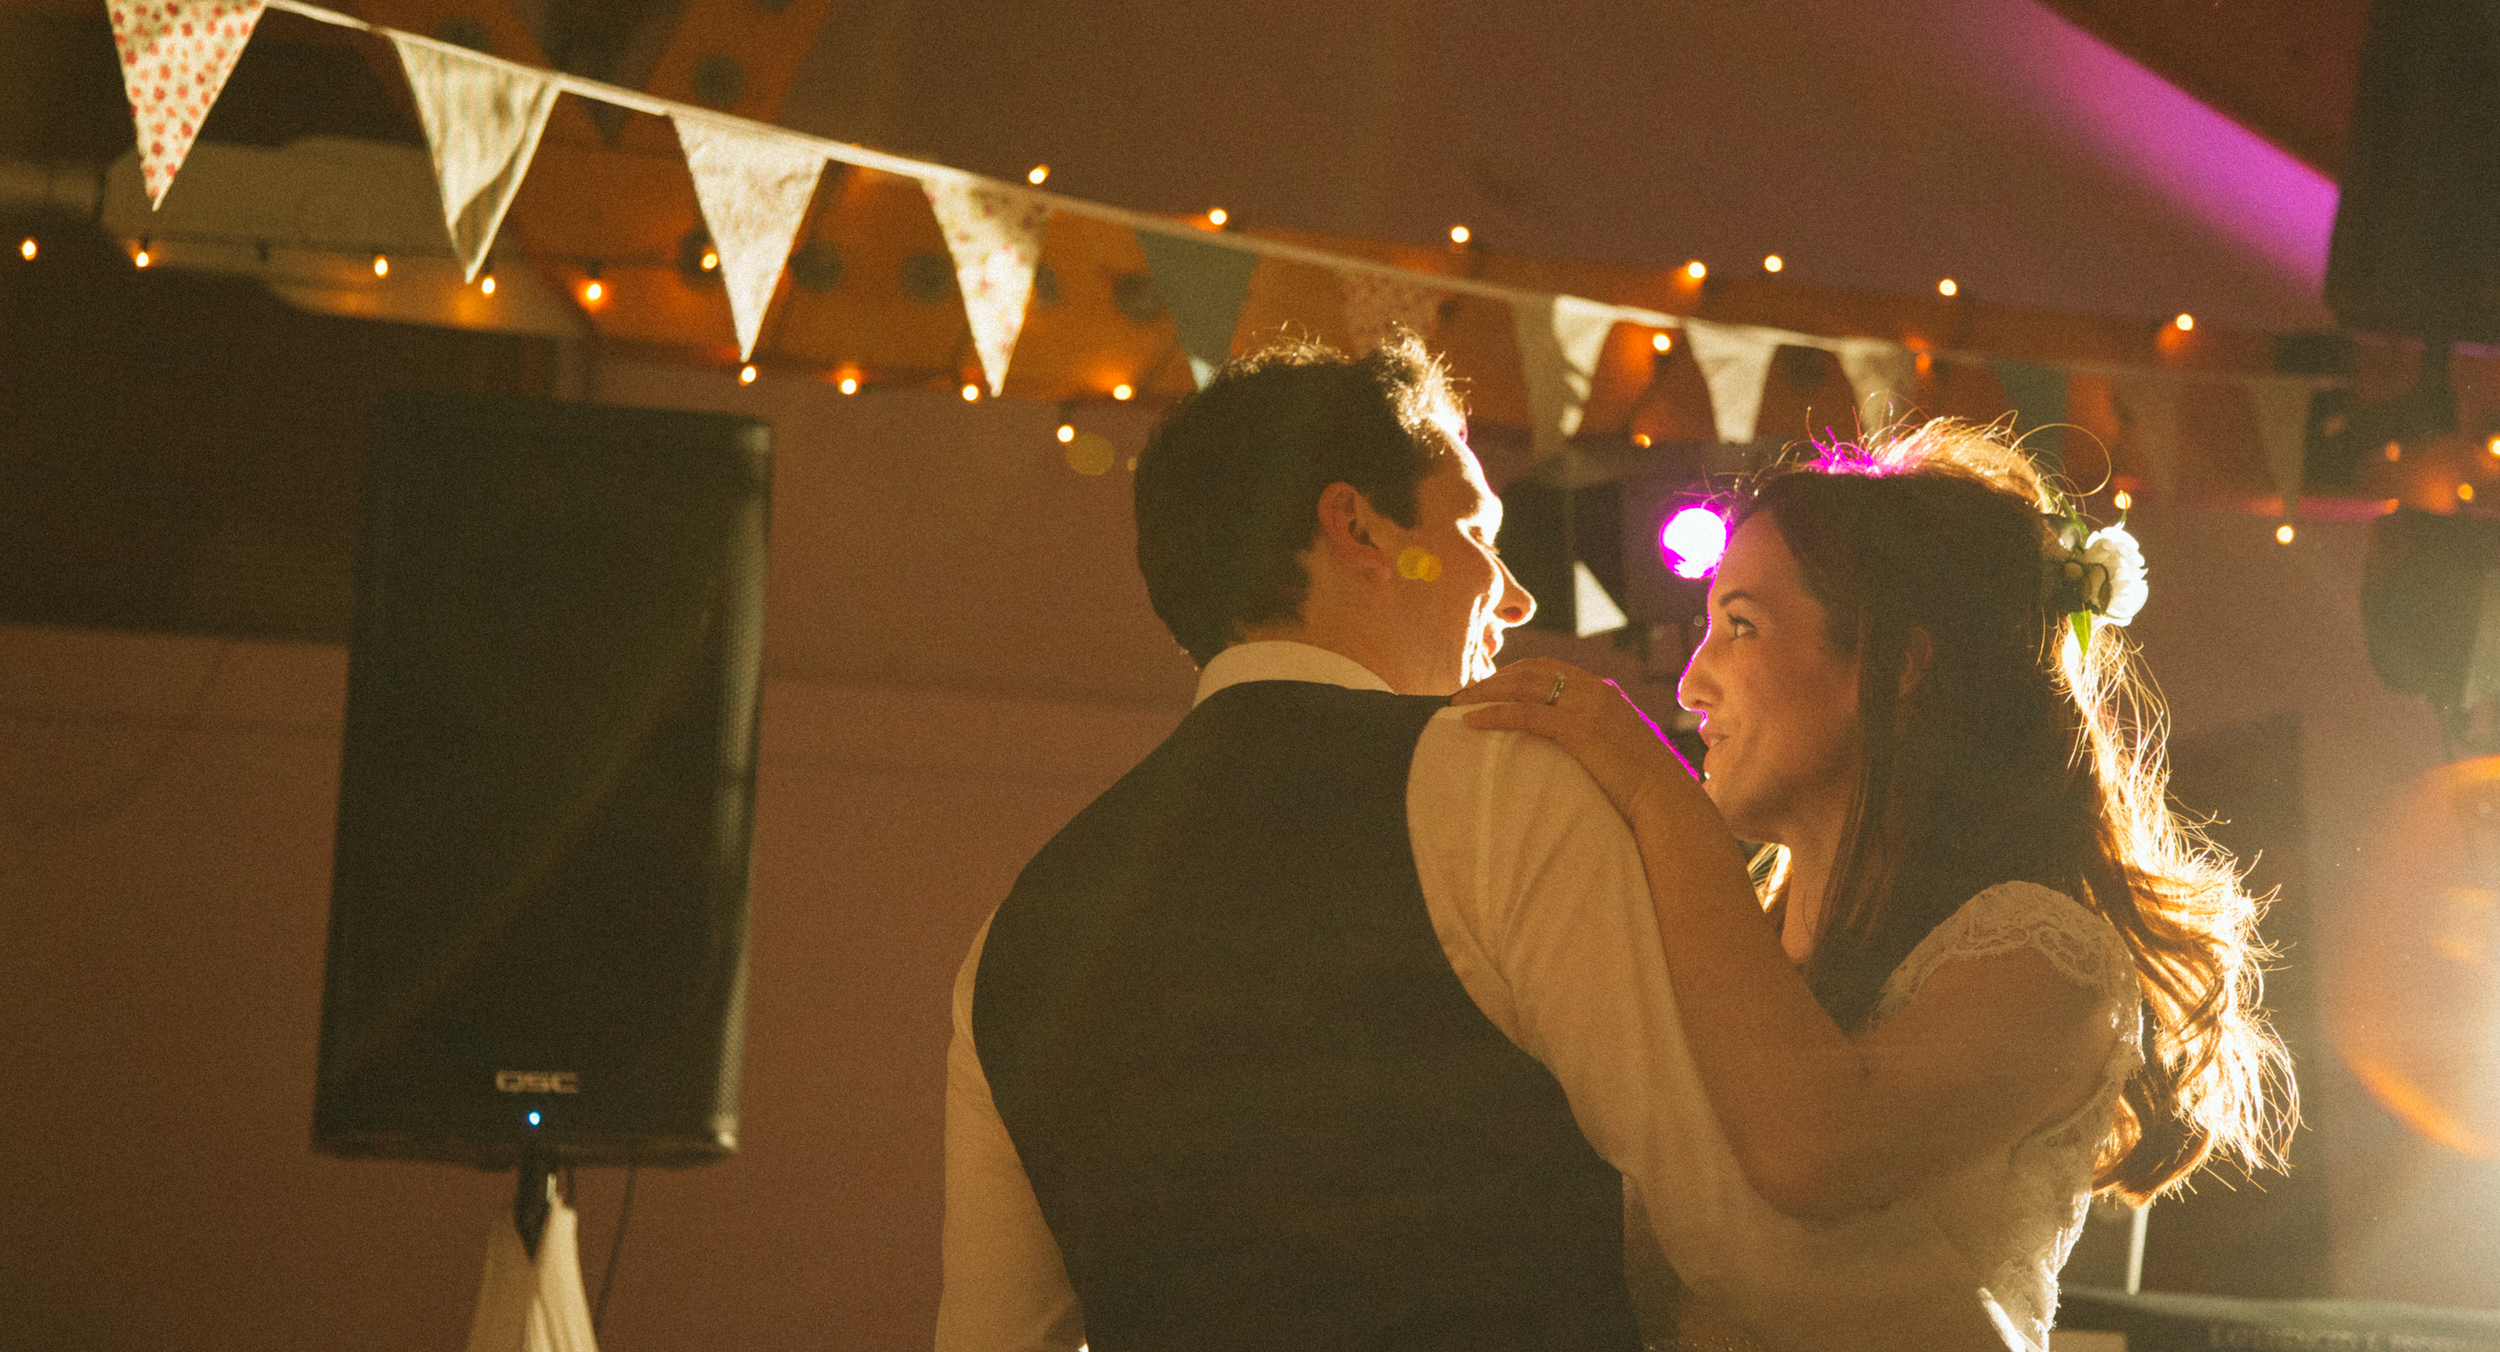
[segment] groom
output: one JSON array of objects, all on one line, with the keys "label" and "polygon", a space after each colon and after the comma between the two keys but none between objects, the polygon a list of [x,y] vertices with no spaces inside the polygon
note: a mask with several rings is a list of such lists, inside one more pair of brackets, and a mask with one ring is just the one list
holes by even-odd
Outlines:
[{"label": "groom", "polygon": [[[1202,670],[1195,707],[1171,737],[1036,856],[975,943],[956,986],[949,1067],[940,1352],[1012,1349],[1560,1349],[1635,1352],[1641,1343],[1625,1274],[1625,1197],[1675,1198],[1674,1122],[1705,1112],[1685,1057],[1641,863],[1623,823],[1578,765],[1544,740],[1467,729],[1444,699],[1489,672],[1504,635],[1535,605],[1493,552],[1500,516],[1441,368],[1410,338],[1353,360],[1313,345],[1281,345],[1231,363],[1160,425],[1137,463],[1138,557],[1155,609]],[[1634,1266],[1655,1270],[1660,1256],[1644,1238]]]}]

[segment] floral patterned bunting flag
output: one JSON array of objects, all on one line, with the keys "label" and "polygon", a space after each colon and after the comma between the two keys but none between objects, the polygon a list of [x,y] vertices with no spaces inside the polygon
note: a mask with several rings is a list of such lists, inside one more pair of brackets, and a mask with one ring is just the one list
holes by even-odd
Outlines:
[{"label": "floral patterned bunting flag", "polygon": [[264,10],[259,0],[147,0],[108,5],[126,90],[134,114],[143,185],[153,208],[160,205]]},{"label": "floral patterned bunting flag", "polygon": [[1359,355],[1387,341],[1394,326],[1401,326],[1421,336],[1428,336],[1449,292],[1411,279],[1372,272],[1348,272],[1341,275],[1342,298],[1352,350]]},{"label": "floral patterned bunting flag", "polygon": [[752,355],[764,317],[826,161],[822,152],[802,140],[752,128],[752,124],[680,114],[673,119],[695,185],[701,211],[718,253],[743,361]]},{"label": "floral patterned bunting flag", "polygon": [[999,395],[1033,288],[1048,211],[1040,198],[958,180],[922,182],[953,259],[968,321],[991,395]]}]

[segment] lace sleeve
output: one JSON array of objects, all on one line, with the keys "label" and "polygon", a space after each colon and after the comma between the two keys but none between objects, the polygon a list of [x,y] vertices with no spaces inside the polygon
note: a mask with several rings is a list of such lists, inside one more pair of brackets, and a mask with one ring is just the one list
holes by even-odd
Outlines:
[{"label": "lace sleeve", "polygon": [[1877,1019],[1888,1017],[1910,1001],[1939,967],[1953,960],[1997,955],[2026,949],[2038,952],[2066,979],[2099,992],[2114,1003],[2131,1004],[2140,996],[2135,971],[2121,939],[2105,919],[2065,894],[2037,884],[2017,881],[1998,884],[1979,892],[1925,938],[1887,979],[1878,1007]]}]

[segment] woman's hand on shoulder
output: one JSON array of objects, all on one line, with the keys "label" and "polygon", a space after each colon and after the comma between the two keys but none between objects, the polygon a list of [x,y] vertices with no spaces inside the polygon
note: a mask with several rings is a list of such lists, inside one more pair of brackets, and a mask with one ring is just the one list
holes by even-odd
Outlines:
[{"label": "woman's hand on shoulder", "polygon": [[1647,793],[1688,794],[1702,806],[1708,806],[1691,769],[1647,716],[1614,683],[1556,658],[1528,658],[1510,664],[1452,697],[1452,705],[1467,706],[1466,723],[1477,729],[1525,731],[1552,740],[1582,764],[1620,812],[1630,818],[1636,800]]}]

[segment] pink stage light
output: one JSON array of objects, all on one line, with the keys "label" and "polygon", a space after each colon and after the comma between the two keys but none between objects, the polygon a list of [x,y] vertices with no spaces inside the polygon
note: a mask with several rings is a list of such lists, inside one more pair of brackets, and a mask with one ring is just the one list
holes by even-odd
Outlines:
[{"label": "pink stage light", "polygon": [[1727,545],[1728,531],[1724,519],[1714,511],[1704,506],[1691,506],[1676,512],[1662,527],[1659,539],[1662,556],[1680,578],[1697,579],[1706,576],[1716,568]]}]

